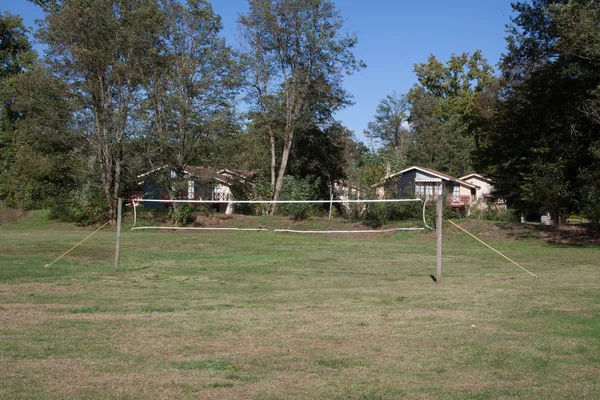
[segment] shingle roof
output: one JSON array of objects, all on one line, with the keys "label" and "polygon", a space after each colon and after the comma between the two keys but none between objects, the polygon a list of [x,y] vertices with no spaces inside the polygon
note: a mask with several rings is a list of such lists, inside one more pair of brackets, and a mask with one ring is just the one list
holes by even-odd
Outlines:
[{"label": "shingle roof", "polygon": [[396,173],[391,175],[389,175],[382,179],[386,180],[402,174],[413,169],[420,170],[436,176],[445,180],[457,182],[471,188],[478,188],[478,186],[472,184],[461,180],[459,178],[453,177],[444,173],[428,168],[416,166],[412,166]]}]

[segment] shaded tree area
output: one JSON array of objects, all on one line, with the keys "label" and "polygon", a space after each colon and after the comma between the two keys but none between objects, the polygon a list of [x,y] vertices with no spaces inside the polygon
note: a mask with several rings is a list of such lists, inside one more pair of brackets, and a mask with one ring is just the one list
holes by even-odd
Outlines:
[{"label": "shaded tree area", "polygon": [[65,85],[54,77],[43,65],[37,62],[37,54],[33,51],[20,17],[5,13],[0,15],[0,99],[2,106],[0,113],[0,160],[2,172],[0,176],[0,194],[6,201],[8,205],[22,210],[53,205],[55,198],[67,195],[74,184],[73,175],[77,164],[76,147],[74,147],[71,122],[72,112],[70,94]]},{"label": "shaded tree area", "polygon": [[41,40],[48,45],[48,61],[55,74],[63,79],[69,86],[78,102],[75,116],[82,143],[88,148],[86,152],[98,169],[89,177],[100,185],[103,193],[103,201],[108,210],[109,219],[115,217],[115,200],[123,193],[122,174],[126,167],[125,146],[135,134],[138,127],[133,114],[140,109],[146,87],[145,80],[151,66],[149,58],[153,54],[163,20],[156,2],[149,0],[131,1],[115,1],[109,0],[83,1],[56,2],[46,15],[39,33]]},{"label": "shaded tree area", "polygon": [[557,224],[569,213],[582,212],[597,224],[600,220],[600,161],[598,149],[600,142],[598,111],[598,90],[600,83],[600,35],[597,28],[600,18],[600,6],[597,2],[583,1],[536,1],[530,2],[518,2],[513,5],[516,15],[512,20],[508,40],[508,51],[501,61],[502,79],[481,95],[478,113],[482,126],[477,138],[477,165],[495,180],[500,193],[510,197],[521,212],[550,213]]},{"label": "shaded tree area", "polygon": [[[55,205],[61,217],[87,223],[115,217],[116,198],[139,189],[140,174],[161,169],[156,178],[170,197],[180,196],[185,184],[184,171],[189,164],[255,171],[269,182],[269,198],[277,198],[286,172],[315,188],[313,196],[328,197],[332,181],[344,178],[346,141],[351,134],[331,117],[352,100],[342,86],[342,76],[364,66],[351,54],[357,38],[340,34],[343,20],[331,1],[250,1],[251,13],[241,18],[242,33],[248,45],[247,53],[235,53],[220,36],[222,22],[207,0],[146,0],[124,1],[102,0],[32,0],[46,12],[36,36],[47,46],[45,59],[37,61],[19,17],[2,18],[2,166],[2,198],[23,208]],[[244,78],[252,89],[247,99],[255,106],[245,115],[236,108]]]}]

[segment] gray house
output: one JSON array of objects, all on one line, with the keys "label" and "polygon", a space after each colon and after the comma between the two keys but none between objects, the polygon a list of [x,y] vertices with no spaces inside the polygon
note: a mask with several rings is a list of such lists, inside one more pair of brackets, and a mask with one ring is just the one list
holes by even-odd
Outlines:
[{"label": "gray house", "polygon": [[378,191],[378,197],[382,197],[382,193],[385,186],[389,187],[394,181],[397,188],[397,192],[398,198],[411,197],[415,196],[433,200],[436,195],[446,195],[448,204],[454,207],[463,207],[469,205],[476,198],[476,192],[479,187],[475,185],[435,170],[416,166],[412,166],[394,174],[387,176],[377,187],[382,189]]}]

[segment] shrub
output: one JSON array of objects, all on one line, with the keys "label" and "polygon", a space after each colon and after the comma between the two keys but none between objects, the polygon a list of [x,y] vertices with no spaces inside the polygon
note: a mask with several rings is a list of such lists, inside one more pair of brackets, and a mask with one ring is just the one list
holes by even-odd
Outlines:
[{"label": "shrub", "polygon": [[469,217],[471,218],[485,220],[489,221],[508,222],[517,222],[518,219],[513,210],[502,209],[496,208],[488,204],[485,208],[481,209],[477,208],[472,208]]},{"label": "shrub", "polygon": [[[284,178],[284,182],[280,196],[280,200],[311,200],[315,198],[319,188],[320,183],[320,179],[311,180],[311,176],[303,179],[289,175]],[[279,205],[279,211],[284,215],[289,216],[297,220],[304,220],[308,218],[314,210],[314,206],[310,204],[295,203],[291,204]]]},{"label": "shrub", "polygon": [[187,225],[193,221],[193,210],[191,206],[187,204],[180,204],[178,207],[174,207],[171,212],[171,217],[177,226],[181,227]]},{"label": "shrub", "polygon": [[98,189],[94,189],[90,184],[79,189],[72,191],[62,198],[57,204],[52,207],[49,215],[51,219],[57,219],[69,222],[73,222],[85,225],[89,225],[103,221],[105,221],[108,217],[106,213],[108,208],[103,193]]},{"label": "shrub", "polygon": [[363,224],[374,229],[376,229],[386,224],[387,220],[387,212],[385,204],[379,203],[369,203],[363,213]]}]

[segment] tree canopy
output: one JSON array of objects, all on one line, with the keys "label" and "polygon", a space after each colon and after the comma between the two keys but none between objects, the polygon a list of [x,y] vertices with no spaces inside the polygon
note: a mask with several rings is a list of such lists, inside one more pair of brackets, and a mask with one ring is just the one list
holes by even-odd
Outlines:
[{"label": "tree canopy", "polygon": [[478,165],[494,179],[500,192],[511,197],[518,208],[524,212],[551,213],[556,222],[573,212],[581,212],[597,222],[600,215],[598,208],[600,196],[598,147],[600,143],[597,114],[600,63],[597,26],[600,21],[600,6],[597,2],[583,1],[537,1],[517,2],[513,6],[516,13],[509,30],[508,51],[501,61],[502,79],[482,97],[480,114],[484,127],[478,136]]}]

